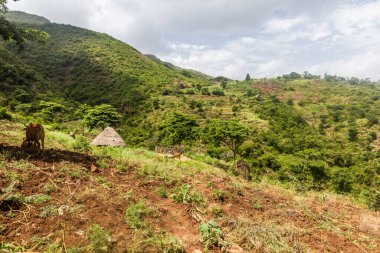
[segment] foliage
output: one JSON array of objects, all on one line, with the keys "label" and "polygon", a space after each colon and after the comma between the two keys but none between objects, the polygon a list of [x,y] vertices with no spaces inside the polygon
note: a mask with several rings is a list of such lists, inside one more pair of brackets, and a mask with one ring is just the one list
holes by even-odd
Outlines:
[{"label": "foliage", "polygon": [[0,119],[5,119],[10,120],[12,119],[12,115],[8,112],[7,112],[6,108],[0,106]]},{"label": "foliage", "polygon": [[92,149],[90,145],[90,143],[86,137],[79,135],[81,136],[77,136],[73,145],[73,149],[76,151],[88,153]]},{"label": "foliage", "polygon": [[89,227],[88,232],[88,240],[90,241],[90,245],[91,251],[97,253],[110,252],[111,248],[111,237],[108,231],[97,224],[93,224]]},{"label": "foliage", "polygon": [[103,105],[96,106],[93,108],[88,110],[87,113],[84,118],[84,122],[87,127],[91,130],[95,128],[99,127],[103,129],[107,126],[115,124],[120,121],[121,116],[120,115],[113,106],[106,104],[101,104]]},{"label": "foliage", "polygon": [[[25,29],[17,27],[16,25],[7,20],[5,15],[8,11],[7,5],[7,0],[0,0],[0,34],[5,41],[15,42],[20,49],[24,46],[25,40],[35,41],[43,43],[49,38],[49,35],[45,32],[33,29]],[[18,0],[13,0],[16,1]]]},{"label": "foliage", "polygon": [[211,220],[206,223],[201,224],[199,228],[205,247],[205,249],[209,249],[212,247],[222,247],[223,245],[224,235],[221,229],[217,223],[215,221]]},{"label": "foliage", "polygon": [[212,120],[206,125],[204,133],[204,140],[212,145],[217,147],[224,144],[227,148],[233,152],[233,159],[235,165],[235,163],[239,148],[244,141],[248,134],[248,129],[240,123],[236,121],[228,121]]},{"label": "foliage", "polygon": [[147,207],[145,202],[144,201],[140,201],[136,203],[131,205],[126,211],[126,216],[125,216],[128,223],[132,228],[139,229],[146,228],[147,224],[143,221],[143,218],[150,214],[151,214],[152,210]]},{"label": "foliage", "polygon": [[199,206],[203,205],[205,201],[203,197],[200,193],[194,192],[191,191],[191,186],[186,184],[185,184],[180,187],[175,189],[174,190],[173,194],[171,196],[175,202],[180,203],[194,203],[198,206]]},{"label": "foliage", "polygon": [[21,246],[16,246],[10,243],[8,243],[0,242],[0,252],[9,253],[23,252],[26,250]]},{"label": "foliage", "polygon": [[160,128],[159,142],[165,145],[180,145],[185,142],[186,143],[190,143],[196,139],[198,134],[198,128],[199,126],[195,119],[191,116],[177,112],[173,112],[167,119],[161,123]]},{"label": "foliage", "polygon": [[251,79],[251,78],[249,74],[250,73],[247,73],[245,79],[245,81],[250,81]]}]

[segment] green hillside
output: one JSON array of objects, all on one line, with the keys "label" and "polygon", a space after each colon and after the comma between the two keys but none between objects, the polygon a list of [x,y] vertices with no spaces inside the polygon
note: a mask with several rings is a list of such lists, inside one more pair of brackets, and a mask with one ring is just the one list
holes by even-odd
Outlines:
[{"label": "green hillside", "polygon": [[[49,32],[51,39],[44,45],[29,43],[22,52],[8,44],[2,44],[0,51],[1,56],[0,75],[0,102],[14,117],[42,122],[62,131],[86,132],[85,137],[94,137],[84,128],[90,107],[79,106],[84,103],[95,106],[105,103],[113,105],[121,115],[121,121],[116,126],[129,146],[153,149],[157,145],[166,146],[185,145],[186,154],[194,159],[201,160],[252,181],[270,181],[302,192],[310,190],[328,190],[349,195],[375,209],[380,208],[380,127],[379,123],[380,101],[380,85],[367,80],[349,79],[327,75],[322,78],[305,74],[304,76],[292,74],[277,78],[257,79],[240,82],[221,77],[211,78],[195,71],[181,69],[163,62],[152,56],[145,56],[130,46],[107,35],[68,25],[45,23],[40,25],[26,25]],[[234,166],[239,159],[245,162],[246,174]]]}]

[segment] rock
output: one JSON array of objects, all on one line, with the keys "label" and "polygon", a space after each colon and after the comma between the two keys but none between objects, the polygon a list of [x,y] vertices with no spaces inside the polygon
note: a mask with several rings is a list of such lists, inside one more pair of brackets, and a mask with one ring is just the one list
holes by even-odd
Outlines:
[{"label": "rock", "polygon": [[193,250],[192,253],[201,253],[203,252],[197,249],[195,250]]},{"label": "rock", "polygon": [[58,209],[58,213],[61,217],[65,212],[69,211],[70,207],[66,205],[63,205],[59,207]]}]

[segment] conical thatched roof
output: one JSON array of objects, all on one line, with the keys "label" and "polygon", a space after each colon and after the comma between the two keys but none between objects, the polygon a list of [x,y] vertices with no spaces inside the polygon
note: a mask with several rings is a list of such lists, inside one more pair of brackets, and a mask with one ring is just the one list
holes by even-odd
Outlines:
[{"label": "conical thatched roof", "polygon": [[110,127],[106,127],[92,142],[91,144],[93,145],[100,146],[105,146],[122,147],[126,146],[126,144],[122,138],[114,129]]}]

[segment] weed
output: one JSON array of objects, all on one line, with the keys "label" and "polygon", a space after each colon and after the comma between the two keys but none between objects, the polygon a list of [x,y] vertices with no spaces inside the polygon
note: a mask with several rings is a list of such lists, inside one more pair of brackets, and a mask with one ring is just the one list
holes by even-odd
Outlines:
[{"label": "weed", "polygon": [[8,243],[0,242],[0,252],[8,253],[8,252],[10,253],[23,252],[26,250],[21,246],[16,246],[10,243]]},{"label": "weed", "polygon": [[52,184],[50,183],[46,183],[44,186],[44,192],[47,194],[54,192],[56,189],[56,187]]},{"label": "weed", "polygon": [[218,224],[214,221],[209,221],[209,222],[201,224],[199,228],[200,233],[205,246],[205,249],[209,249],[212,247],[222,247],[224,244],[223,239],[224,241],[224,235],[221,229]]},{"label": "weed", "polygon": [[50,244],[48,245],[46,250],[44,250],[44,253],[54,253],[59,252],[59,251],[61,247],[61,246],[56,243],[52,243],[54,244]]},{"label": "weed", "polygon": [[38,194],[34,195],[31,195],[24,198],[24,202],[28,204],[38,204],[46,202],[50,200],[50,196],[45,194]]},{"label": "weed", "polygon": [[214,199],[218,200],[219,201],[223,201],[221,202],[225,201],[225,200],[227,196],[227,194],[224,190],[216,189],[213,191],[213,195]]},{"label": "weed", "polygon": [[182,247],[178,239],[164,232],[160,233],[159,233],[148,239],[143,242],[150,248],[156,248],[159,252],[168,253],[180,253],[185,252]]},{"label": "weed", "polygon": [[252,201],[252,207],[257,210],[262,210],[264,209],[261,201],[257,200],[253,200],[255,201]]},{"label": "weed", "polygon": [[159,195],[164,198],[168,198],[169,193],[168,192],[165,187],[161,187],[163,186],[159,187],[158,187],[156,191],[158,194]]},{"label": "weed", "polygon": [[88,240],[90,241],[90,245],[89,245],[92,252],[98,253],[109,252],[111,248],[111,237],[108,231],[97,224],[93,224],[89,227],[88,232]]},{"label": "weed", "polygon": [[86,175],[87,173],[87,171],[81,167],[76,166],[78,165],[72,164],[72,165],[68,163],[62,162],[64,163],[60,163],[63,165],[61,169],[60,168],[60,172],[67,176],[72,177],[70,178],[76,179],[80,178]]},{"label": "weed", "polygon": [[95,178],[97,182],[103,185],[108,188],[112,187],[112,184],[109,182],[103,177],[100,176]]},{"label": "weed", "polygon": [[215,218],[219,218],[223,216],[223,208],[214,207],[216,208],[212,208],[211,212],[214,214]]},{"label": "weed", "polygon": [[145,229],[143,230],[136,230],[133,234],[132,238],[129,242],[127,252],[152,252],[175,253],[183,253],[184,251],[182,248],[180,241],[176,238],[165,232],[160,231],[154,234],[150,229]]},{"label": "weed", "polygon": [[49,206],[46,206],[41,208],[41,214],[40,212],[39,217],[44,218],[46,218],[57,215],[58,211],[57,207],[53,205]]},{"label": "weed", "polygon": [[196,192],[194,193],[193,193],[190,191],[191,187],[190,185],[185,184],[180,187],[175,189],[174,188],[174,193],[172,195],[173,200],[177,203],[194,203],[199,206],[203,205],[204,201],[205,202],[204,198],[201,194]]},{"label": "weed", "polygon": [[66,251],[66,253],[80,253],[84,252],[81,248],[75,247],[71,247],[73,248],[68,248]]},{"label": "weed", "polygon": [[92,149],[90,145],[90,142],[83,136],[79,136],[75,139],[75,143],[73,145],[73,149],[76,151],[88,153]]},{"label": "weed", "polygon": [[129,224],[132,228],[139,229],[148,227],[147,226],[147,225],[143,220],[143,218],[150,214],[151,214],[152,210],[148,208],[143,200],[140,201],[130,206],[126,211],[126,219]]}]

